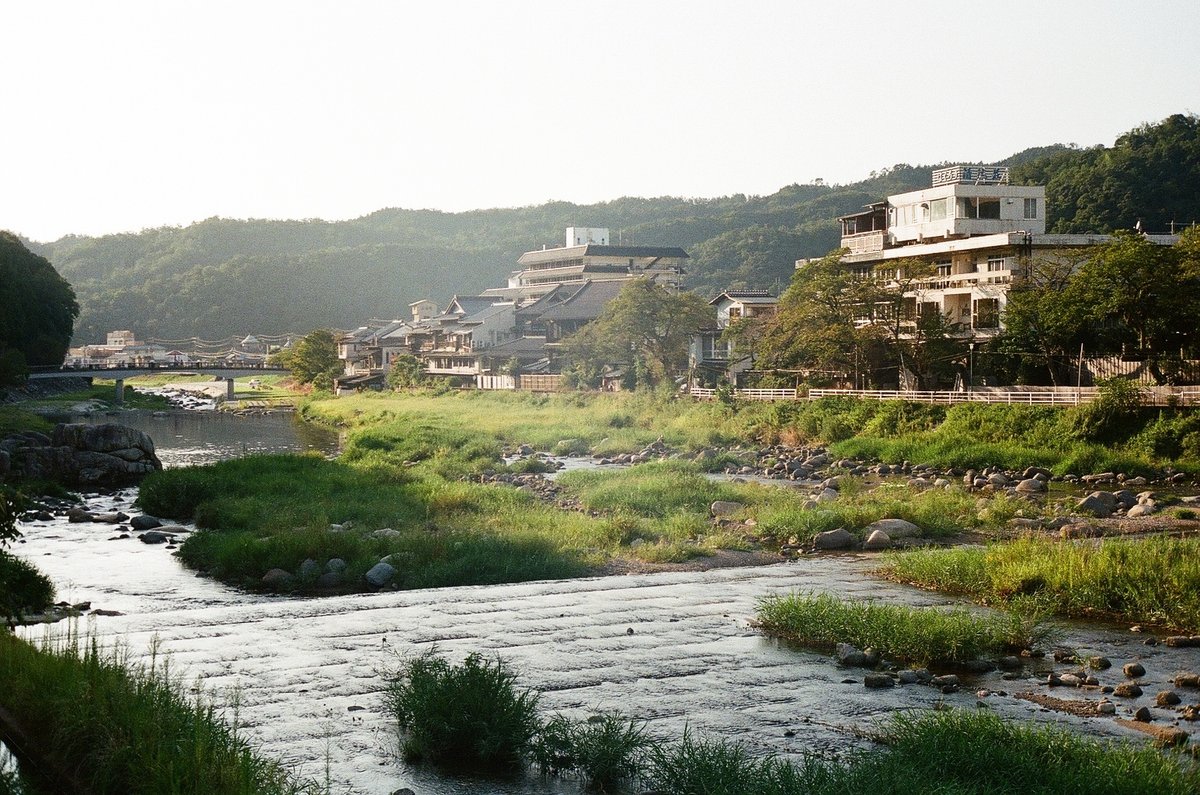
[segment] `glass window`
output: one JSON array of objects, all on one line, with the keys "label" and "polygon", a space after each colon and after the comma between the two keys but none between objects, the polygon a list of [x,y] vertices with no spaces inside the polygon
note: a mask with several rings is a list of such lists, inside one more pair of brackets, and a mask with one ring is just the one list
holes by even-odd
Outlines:
[{"label": "glass window", "polygon": [[935,200],[930,203],[930,219],[933,221],[945,220],[948,216],[950,200],[949,198]]},{"label": "glass window", "polygon": [[1037,210],[1037,198],[1026,198],[1024,201],[1024,219],[1035,219],[1038,217]]},{"label": "glass window", "polygon": [[994,272],[1006,269],[1005,257],[989,257],[987,260],[987,272]]}]

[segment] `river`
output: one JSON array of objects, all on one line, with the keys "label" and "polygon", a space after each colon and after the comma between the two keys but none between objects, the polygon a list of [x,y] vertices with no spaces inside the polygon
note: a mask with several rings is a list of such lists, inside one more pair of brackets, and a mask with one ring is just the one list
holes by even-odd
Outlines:
[{"label": "river", "polygon": [[[1017,690],[1036,690],[1054,664],[1050,658],[1031,661],[1016,681],[986,674],[949,696],[927,685],[867,691],[860,671],[838,669],[827,655],[801,651],[764,637],[749,624],[759,597],[799,590],[917,605],[952,605],[953,600],[870,578],[871,556],[823,555],[770,566],[315,598],[248,595],[190,573],[166,548],[116,538],[113,526],[55,521],[24,524],[25,542],[15,548],[53,578],[63,598],[122,613],[85,619],[80,628],[144,656],[153,644],[170,655],[173,671],[201,683],[222,707],[236,702],[243,731],[266,753],[282,759],[302,774],[330,783],[332,792],[383,794],[408,786],[420,795],[578,793],[577,786],[531,778],[508,782],[449,779],[399,760],[394,730],[382,708],[382,674],[401,658],[435,647],[454,659],[474,651],[499,655],[519,670],[521,683],[542,693],[543,710],[582,717],[594,711],[615,710],[646,720],[653,735],[676,739],[686,730],[738,741],[758,753],[838,755],[872,745],[867,735],[887,714],[945,704],[971,709],[988,708],[1005,715],[1067,725],[1097,737],[1142,737],[1110,720],[1052,713],[1010,695]],[[292,423],[286,415],[240,417],[216,414],[123,412],[117,419],[151,433],[167,466],[184,466],[255,452],[312,449],[328,454],[336,450],[336,436]],[[1137,659],[1145,664],[1147,698],[1119,705],[1124,716],[1145,702],[1179,670],[1200,670],[1200,650],[1144,645],[1145,636],[1121,628],[1073,624],[1063,627],[1060,644],[1111,657],[1115,668],[1099,674],[1106,685],[1121,681],[1120,664]],[[135,490],[108,496],[84,495],[89,509],[130,508]],[[27,638],[65,631],[61,626],[23,629]],[[979,687],[1006,693],[978,696]]]}]

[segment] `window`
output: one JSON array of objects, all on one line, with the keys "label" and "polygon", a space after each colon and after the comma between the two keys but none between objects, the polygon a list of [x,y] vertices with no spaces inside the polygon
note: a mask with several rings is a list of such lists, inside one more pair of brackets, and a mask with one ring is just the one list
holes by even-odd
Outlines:
[{"label": "window", "polygon": [[948,216],[951,199],[947,198],[932,201],[929,206],[930,216],[930,220],[935,221],[945,220]]},{"label": "window", "polygon": [[952,266],[950,261],[935,262],[937,275],[942,277],[951,275],[951,270]]},{"label": "window", "polygon": [[1037,209],[1037,198],[1026,198],[1024,201],[1024,219],[1034,219],[1038,218]]},{"label": "window", "polygon": [[1006,269],[1006,261],[1004,257],[988,257],[986,265],[986,270],[989,272],[994,272],[1001,271]]},{"label": "window", "polygon": [[959,200],[958,209],[958,217],[968,219],[1000,219],[1000,198],[964,197]]},{"label": "window", "polygon": [[1000,312],[998,299],[992,298],[990,299],[978,299],[974,302],[975,316],[974,328],[998,328]]}]

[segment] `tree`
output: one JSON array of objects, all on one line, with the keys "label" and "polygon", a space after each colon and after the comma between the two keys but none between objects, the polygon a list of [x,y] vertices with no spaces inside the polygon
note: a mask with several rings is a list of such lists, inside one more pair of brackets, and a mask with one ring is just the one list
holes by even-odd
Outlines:
[{"label": "tree", "polygon": [[0,384],[17,380],[24,374],[25,366],[60,365],[68,348],[79,309],[73,289],[45,258],[31,252],[12,234],[0,231]]},{"label": "tree", "polygon": [[672,380],[686,369],[688,346],[696,331],[715,322],[715,310],[701,297],[693,293],[674,293],[644,277],[626,284],[600,315],[566,340],[564,347],[571,369],[586,376],[580,380],[588,383],[606,363],[644,366],[647,379],[653,384]]},{"label": "tree", "polygon": [[1068,365],[1077,354],[1080,344],[1089,338],[1089,311],[1074,285],[1076,275],[1089,255],[1088,251],[1063,249],[1044,252],[1020,262],[1020,274],[1009,291],[1004,314],[1004,332],[989,346],[999,357],[1000,368],[1008,371],[1012,380],[1040,381],[1038,374],[1044,369],[1052,385],[1074,384]]},{"label": "tree", "polygon": [[318,329],[304,336],[291,349],[282,351],[275,355],[275,361],[290,370],[294,379],[301,384],[310,384],[319,389],[327,390],[332,388],[333,381],[342,369],[337,352],[337,341],[334,332],[328,329]]},{"label": "tree", "polygon": [[386,382],[392,389],[399,389],[416,387],[421,383],[424,372],[423,364],[418,358],[410,354],[403,354],[394,358],[386,377]]}]

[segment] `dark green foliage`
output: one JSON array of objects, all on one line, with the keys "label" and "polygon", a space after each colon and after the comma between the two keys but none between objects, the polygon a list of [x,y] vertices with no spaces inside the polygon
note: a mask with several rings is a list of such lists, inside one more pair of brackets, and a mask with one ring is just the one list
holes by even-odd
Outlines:
[{"label": "dark green foliage", "polygon": [[26,614],[44,609],[53,601],[54,588],[50,580],[29,563],[8,553],[5,548],[21,535],[16,523],[18,515],[23,508],[24,500],[20,494],[9,487],[0,484],[0,618],[11,624],[20,619]]},{"label": "dark green foliage", "polygon": [[80,648],[77,637],[57,647],[36,648],[11,635],[0,635],[0,702],[32,737],[39,748],[96,794],[147,795],[270,795],[320,792],[317,786],[294,779],[279,763],[260,757],[202,696],[189,696],[181,683],[170,678],[161,660],[152,659],[149,666],[131,666],[121,654],[102,652],[94,641]]},{"label": "dark green foliage", "polygon": [[338,357],[336,333],[328,329],[317,329],[304,336],[293,348],[281,351],[273,355],[272,361],[290,370],[294,379],[301,384],[311,384],[314,388],[327,391],[332,388],[334,379],[342,371],[342,365]]},{"label": "dark green foliage", "polygon": [[0,231],[0,386],[20,380],[25,375],[25,366],[61,365],[71,338],[74,322],[79,310],[73,289],[56,271],[47,259],[31,252],[12,234]]},{"label": "dark green foliage", "polygon": [[643,757],[652,744],[644,723],[617,714],[609,713],[590,717],[583,721],[571,720],[560,715],[553,718],[542,727],[533,746],[532,758],[544,775],[579,776],[591,787],[602,792],[611,791],[622,782],[635,779],[642,768]]},{"label": "dark green foliage", "polygon": [[637,379],[638,387],[668,382],[686,368],[689,344],[696,331],[715,324],[715,310],[695,293],[674,293],[646,279],[634,279],[623,287],[617,295],[604,309],[601,315],[564,341],[564,353],[577,371],[598,375],[602,365],[608,363],[638,364],[645,375]]},{"label": "dark green foliage", "polygon": [[407,757],[440,765],[471,768],[514,769],[522,762],[540,725],[537,710],[539,698],[533,691],[518,689],[515,675],[500,658],[489,660],[476,653],[468,655],[461,665],[454,665],[432,650],[422,655],[406,661],[390,675],[385,694],[386,706],[404,735],[403,750]]},{"label": "dark green foliage", "polygon": [[11,624],[21,620],[25,616],[43,610],[53,602],[55,590],[50,580],[31,564],[0,549],[0,619]]},{"label": "dark green foliage", "polygon": [[1146,232],[1166,234],[1173,220],[1183,227],[1200,218],[1200,197],[1194,187],[1200,183],[1200,116],[1175,114],[1157,123],[1144,124],[1119,137],[1112,147],[1098,146],[1086,149],[1065,149],[1014,168],[1012,179],[1020,184],[1042,184],[1047,185],[1048,231],[1062,233],[1108,232],[1119,229],[1131,229],[1140,219]]},{"label": "dark green foliage", "polygon": [[1074,436],[1085,441],[1109,442],[1121,438],[1137,420],[1142,400],[1139,386],[1135,383],[1121,379],[1111,379],[1101,383],[1098,396],[1090,402],[1072,410],[1067,419]]}]

